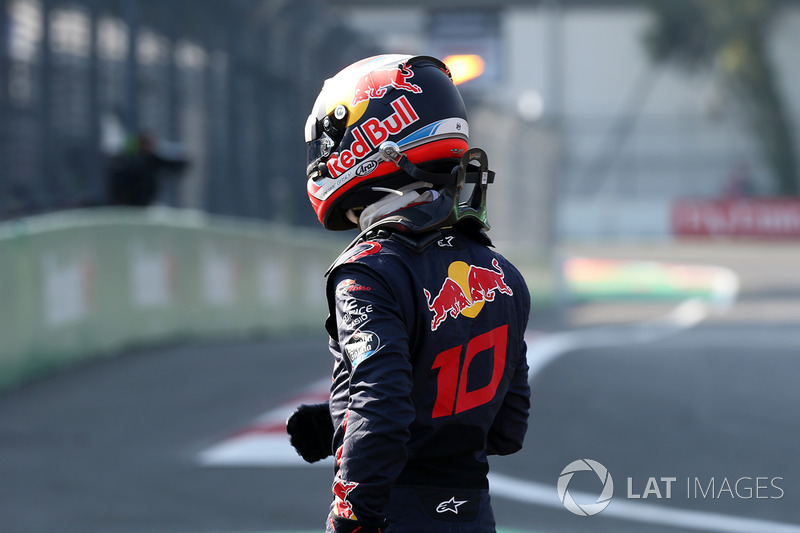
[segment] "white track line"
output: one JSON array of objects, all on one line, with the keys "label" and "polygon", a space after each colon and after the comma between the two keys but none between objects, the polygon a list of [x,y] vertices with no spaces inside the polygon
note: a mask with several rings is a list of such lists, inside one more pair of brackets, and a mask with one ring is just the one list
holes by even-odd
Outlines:
[{"label": "white track line", "polygon": [[529,345],[528,350],[529,378],[531,382],[544,367],[559,356],[578,349],[654,342],[677,334],[698,324],[710,316],[724,314],[733,306],[739,289],[739,279],[733,271],[722,267],[712,266],[698,266],[693,268],[711,270],[713,277],[711,298],[707,300],[697,297],[685,300],[665,316],[636,323],[617,326],[607,326],[555,333],[539,337],[533,332],[525,337]]},{"label": "white track line", "polygon": [[[597,515],[585,519],[594,521],[599,517],[612,518],[673,527],[682,527],[692,530],[731,533],[800,533],[800,526],[766,520],[727,515],[717,513],[673,508],[649,503],[635,502],[617,498],[612,500],[607,508]],[[558,498],[555,486],[517,479],[501,474],[489,473],[491,497],[502,497],[519,502],[564,509]],[[597,495],[570,490],[570,494],[577,500],[590,501],[596,499]]]}]

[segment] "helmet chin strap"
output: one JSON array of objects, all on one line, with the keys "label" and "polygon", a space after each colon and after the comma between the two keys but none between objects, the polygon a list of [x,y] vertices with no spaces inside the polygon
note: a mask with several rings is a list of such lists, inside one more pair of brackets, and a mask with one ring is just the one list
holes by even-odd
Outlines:
[{"label": "helmet chin strap", "polygon": [[[379,146],[379,153],[385,161],[393,162],[415,180],[424,181],[434,185],[441,185],[445,186],[458,185],[460,189],[464,184],[471,183],[486,185],[494,182],[495,173],[487,169],[478,173],[464,168],[463,181],[459,181],[459,166],[455,166],[450,173],[434,173],[423,170],[410,161],[406,155],[401,152],[397,144],[387,140]],[[464,157],[470,157],[472,152],[483,152],[478,149],[470,149]]]},{"label": "helmet chin strap", "polygon": [[415,180],[423,181],[437,185],[448,185],[456,183],[456,175],[452,173],[434,173],[425,171],[418,167],[409,160],[406,155],[401,152],[399,146],[395,143],[390,141],[386,141],[379,146],[379,152],[384,161],[393,162]]}]

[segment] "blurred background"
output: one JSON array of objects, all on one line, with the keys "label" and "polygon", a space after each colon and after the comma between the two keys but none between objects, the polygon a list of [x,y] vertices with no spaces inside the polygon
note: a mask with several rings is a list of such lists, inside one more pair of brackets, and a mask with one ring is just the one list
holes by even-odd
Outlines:
[{"label": "blurred background", "polygon": [[[449,64],[468,107],[473,145],[484,148],[498,177],[489,194],[489,216],[497,248],[517,263],[530,283],[534,305],[529,342],[534,404],[526,450],[493,463],[497,521],[504,533],[572,531],[800,531],[800,465],[796,460],[797,364],[800,336],[800,4],[792,0],[114,0],[0,0],[0,303],[0,530],[12,532],[263,532],[320,530],[329,498],[329,470],[304,468],[287,448],[281,420],[299,400],[323,397],[329,365],[322,323],[326,315],[323,272],[354,234],[323,233],[306,197],[302,127],[324,80],[358,59],[383,52],[434,55]],[[574,516],[555,487],[564,467],[578,458],[605,464],[616,483],[613,502],[596,517]],[[585,471],[569,483],[579,505],[595,503],[604,485]],[[762,499],[719,488],[743,478],[768,480]],[[634,498],[664,476],[678,478],[674,497]]]}]

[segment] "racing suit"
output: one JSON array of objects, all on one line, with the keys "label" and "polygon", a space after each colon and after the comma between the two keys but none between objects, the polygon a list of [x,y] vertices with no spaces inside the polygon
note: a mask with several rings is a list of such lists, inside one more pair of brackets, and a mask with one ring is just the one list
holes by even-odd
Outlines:
[{"label": "racing suit", "polygon": [[417,235],[381,230],[372,234],[342,254],[328,274],[327,293],[330,315],[326,324],[334,361],[330,406],[334,429],[333,450],[336,463],[333,490],[334,498],[326,529],[331,533],[342,519],[356,519],[355,524],[379,524],[382,532],[429,531],[494,531],[494,520],[488,495],[487,454],[509,454],[520,450],[526,430],[530,402],[524,334],[530,309],[530,295],[522,276],[512,264],[481,241],[485,235],[471,235],[455,227]]}]

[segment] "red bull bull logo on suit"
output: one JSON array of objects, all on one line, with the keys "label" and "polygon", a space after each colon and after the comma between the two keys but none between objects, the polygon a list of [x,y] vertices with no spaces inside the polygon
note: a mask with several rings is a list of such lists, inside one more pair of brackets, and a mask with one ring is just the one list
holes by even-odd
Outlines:
[{"label": "red bull bull logo on suit", "polygon": [[504,273],[497,260],[492,259],[492,268],[485,268],[458,261],[451,263],[448,268],[448,275],[435,297],[427,289],[423,289],[429,310],[434,313],[431,323],[431,330],[435,331],[448,316],[454,319],[461,315],[473,318],[479,314],[485,302],[491,302],[495,300],[497,292],[507,295],[513,295],[513,291],[504,281]]},{"label": "red bull bull logo on suit", "polygon": [[337,515],[350,519],[356,519],[355,515],[353,514],[352,505],[348,499],[349,493],[358,486],[358,482],[351,482],[342,480],[337,477],[333,487],[333,492],[335,496],[335,510]]}]

